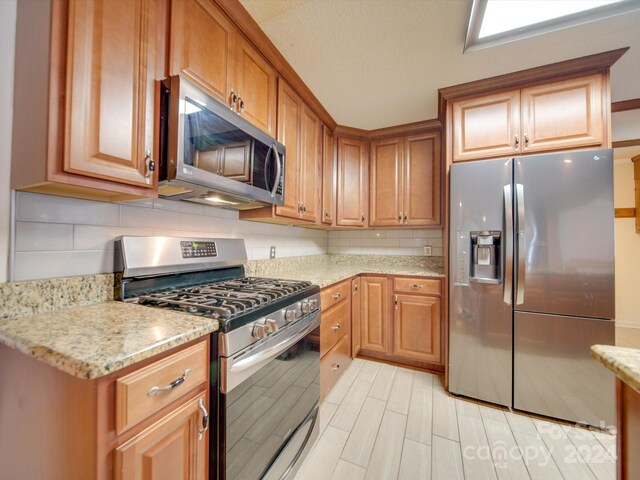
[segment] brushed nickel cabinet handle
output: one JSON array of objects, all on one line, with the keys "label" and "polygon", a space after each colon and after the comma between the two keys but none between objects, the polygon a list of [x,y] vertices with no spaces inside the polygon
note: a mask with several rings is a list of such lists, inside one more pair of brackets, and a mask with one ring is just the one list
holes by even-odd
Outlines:
[{"label": "brushed nickel cabinet handle", "polygon": [[172,390],[178,387],[183,384],[188,376],[191,372],[191,369],[186,369],[181,377],[171,382],[167,385],[162,387],[155,386],[150,388],[147,393],[148,396],[154,396],[160,392]]},{"label": "brushed nickel cabinet handle", "polygon": [[236,104],[238,100],[239,97],[238,96],[234,91],[235,90],[231,89],[229,101],[230,107],[231,110],[235,110]]},{"label": "brushed nickel cabinet handle", "polygon": [[335,300],[337,300],[341,298],[341,293],[335,293],[337,294],[333,294],[332,297]]},{"label": "brushed nickel cabinet handle", "polygon": [[398,223],[402,223],[402,212],[400,212],[398,216]]},{"label": "brushed nickel cabinet handle", "polygon": [[514,150],[517,151],[519,150],[519,142],[520,142],[518,134],[515,134]]},{"label": "brushed nickel cabinet handle", "polygon": [[155,170],[155,162],[152,157],[151,155],[151,151],[147,149],[145,159],[146,170],[145,177],[145,182],[146,184],[150,184],[153,177],[153,173]]},{"label": "brushed nickel cabinet handle", "polygon": [[361,213],[361,220],[364,225],[365,219],[365,217],[364,213]]},{"label": "brushed nickel cabinet handle", "polygon": [[341,326],[341,324],[339,323],[334,324],[336,325],[331,326],[331,328],[333,331],[337,331],[340,330]]},{"label": "brushed nickel cabinet handle", "polygon": [[340,364],[335,364],[333,365],[332,366],[332,371],[335,371],[339,369],[340,368]]},{"label": "brushed nickel cabinet handle", "polygon": [[523,149],[527,150],[528,149],[529,141],[529,137],[527,133],[524,134],[525,144],[525,148]]},{"label": "brushed nickel cabinet handle", "polygon": [[329,218],[329,214],[325,209],[324,212],[324,218],[326,218],[324,219]]},{"label": "brushed nickel cabinet handle", "polygon": [[238,114],[242,114],[243,113],[245,104],[243,99],[239,95],[238,100]]},{"label": "brushed nickel cabinet handle", "polygon": [[408,221],[408,214],[409,213],[405,212],[404,217],[404,223],[406,224]]},{"label": "brushed nickel cabinet handle", "polygon": [[201,441],[205,433],[209,427],[210,417],[208,412],[205,406],[202,397],[198,403],[198,407],[203,414],[202,423],[202,428],[198,430],[198,439]]},{"label": "brushed nickel cabinet handle", "polygon": [[423,288],[423,285],[421,284],[410,284],[410,287],[413,288]]},{"label": "brushed nickel cabinet handle", "polygon": [[396,295],[394,295],[394,306],[397,311],[398,308],[398,296]]}]

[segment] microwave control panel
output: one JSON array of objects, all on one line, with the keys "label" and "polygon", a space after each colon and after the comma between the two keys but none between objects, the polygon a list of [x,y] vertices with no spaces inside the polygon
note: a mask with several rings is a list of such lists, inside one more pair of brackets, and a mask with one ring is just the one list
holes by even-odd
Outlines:
[{"label": "microwave control panel", "polygon": [[182,241],[179,243],[181,244],[182,254],[183,258],[191,258],[214,257],[218,256],[217,250],[215,242]]}]

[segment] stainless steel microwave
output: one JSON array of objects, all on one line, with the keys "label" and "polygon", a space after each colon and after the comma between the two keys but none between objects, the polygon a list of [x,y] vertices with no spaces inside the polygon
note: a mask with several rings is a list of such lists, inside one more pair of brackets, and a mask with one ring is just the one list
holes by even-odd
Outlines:
[{"label": "stainless steel microwave", "polygon": [[168,199],[185,200],[239,210],[257,208],[267,205],[282,205],[284,201],[284,175],[286,151],[283,145],[247,121],[228,107],[213,98],[182,76],[172,76],[160,83],[159,156],[158,163],[159,195]]}]

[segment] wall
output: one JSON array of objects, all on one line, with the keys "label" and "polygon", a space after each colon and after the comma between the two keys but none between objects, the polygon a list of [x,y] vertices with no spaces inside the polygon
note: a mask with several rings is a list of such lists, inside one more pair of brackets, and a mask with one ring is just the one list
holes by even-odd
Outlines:
[{"label": "wall", "polygon": [[15,41],[16,15],[17,0],[1,0],[0,5],[0,72],[3,72],[0,76],[0,283],[7,280],[10,232],[10,191],[9,187],[13,109],[13,81]]},{"label": "wall", "polygon": [[375,229],[373,230],[361,230],[333,231],[329,232],[328,253],[351,254],[394,255],[424,255],[424,245],[432,245],[432,256],[443,256],[443,235],[441,229],[405,229],[385,230]]},{"label": "wall", "polygon": [[131,204],[115,204],[22,192],[18,192],[16,204],[16,237],[13,281],[112,272],[114,263],[114,239],[121,235],[190,236],[195,237],[237,237],[245,239],[249,259],[268,259],[270,245],[276,245],[276,257],[323,254],[327,253],[327,235],[325,231],[245,221],[238,220],[238,212],[203,205],[159,199],[138,201]]},{"label": "wall", "polygon": [[[616,273],[615,277],[616,299],[616,326],[640,327],[640,295],[638,295],[638,286],[640,282],[640,234],[635,233],[635,220],[631,218],[615,218],[615,225],[615,265]],[[629,208],[634,206],[634,183],[633,164],[629,158],[616,160],[614,167],[614,203],[616,208]]]}]

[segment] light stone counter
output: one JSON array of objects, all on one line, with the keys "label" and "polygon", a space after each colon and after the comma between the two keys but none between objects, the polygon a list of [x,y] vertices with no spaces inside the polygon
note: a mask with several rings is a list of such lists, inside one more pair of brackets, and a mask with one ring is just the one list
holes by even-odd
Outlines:
[{"label": "light stone counter", "polygon": [[93,305],[69,308],[53,312],[41,313],[34,315],[0,319],[0,342],[77,377],[91,379],[103,376],[213,332],[219,328],[219,323],[214,319],[116,301],[110,301]]},{"label": "light stone counter", "polygon": [[627,348],[604,345],[595,345],[591,347],[592,355],[597,361],[617,375],[620,379],[640,393],[640,349]]}]

